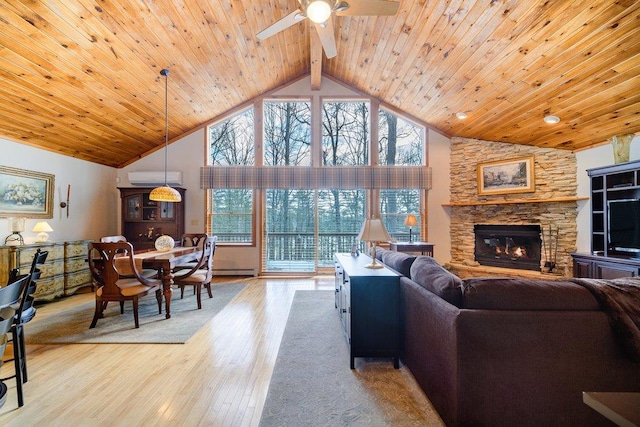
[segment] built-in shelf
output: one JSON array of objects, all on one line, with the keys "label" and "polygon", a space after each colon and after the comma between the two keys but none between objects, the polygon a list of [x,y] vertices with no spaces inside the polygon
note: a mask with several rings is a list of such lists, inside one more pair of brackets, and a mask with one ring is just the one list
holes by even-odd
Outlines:
[{"label": "built-in shelf", "polygon": [[485,201],[471,201],[459,202],[443,203],[442,206],[473,206],[496,205],[513,204],[536,203],[555,203],[572,202],[585,200],[589,200],[589,197],[554,197],[556,198],[538,199],[513,199],[507,200]]}]

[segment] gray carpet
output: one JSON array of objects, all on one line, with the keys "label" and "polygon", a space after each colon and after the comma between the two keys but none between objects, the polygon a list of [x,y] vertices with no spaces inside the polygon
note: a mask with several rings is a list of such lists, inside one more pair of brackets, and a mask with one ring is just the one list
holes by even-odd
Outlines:
[{"label": "gray carpet", "polygon": [[279,351],[260,423],[262,427],[275,426],[436,426],[443,425],[437,414],[415,382],[409,371],[404,367],[398,370],[393,369],[392,359],[356,359],[356,370],[349,369],[349,350],[334,303],[333,291],[299,291],[295,295]]},{"label": "gray carpet", "polygon": [[179,290],[174,290],[171,306],[171,319],[165,319],[164,301],[162,314],[158,314],[157,302],[154,295],[145,296],[139,300],[139,315],[140,329],[135,329],[131,302],[125,302],[124,314],[120,314],[119,302],[110,302],[104,313],[104,318],[99,319],[95,328],[89,329],[94,312],[95,304],[94,300],[44,318],[36,317],[25,326],[25,337],[27,344],[94,343],[146,343],[183,344],[228,304],[245,286],[244,284],[213,284],[213,296],[211,300],[203,289],[202,309],[198,310],[195,296],[191,288],[185,288],[185,297],[181,301]]}]

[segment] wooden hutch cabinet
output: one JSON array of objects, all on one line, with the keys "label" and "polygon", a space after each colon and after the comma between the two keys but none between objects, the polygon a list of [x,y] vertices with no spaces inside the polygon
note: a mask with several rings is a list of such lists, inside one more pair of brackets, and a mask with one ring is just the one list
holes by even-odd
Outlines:
[{"label": "wooden hutch cabinet", "polygon": [[[640,200],[640,160],[587,170],[591,183],[591,253],[572,253],[574,277],[585,277],[601,279],[610,279],[620,277],[634,277],[640,275],[640,253],[624,252],[612,245],[608,238],[612,222],[617,220],[611,218],[611,203],[630,200]],[[625,220],[631,221],[635,224],[637,231],[640,219],[630,214]]]},{"label": "wooden hutch cabinet", "polygon": [[185,189],[174,187],[182,195],[182,201],[178,203],[158,202],[150,200],[149,195],[153,188],[124,188],[119,188],[121,196],[122,215],[121,232],[132,245],[137,250],[154,248],[155,239],[162,235],[168,235],[178,241],[184,233],[184,215]]}]

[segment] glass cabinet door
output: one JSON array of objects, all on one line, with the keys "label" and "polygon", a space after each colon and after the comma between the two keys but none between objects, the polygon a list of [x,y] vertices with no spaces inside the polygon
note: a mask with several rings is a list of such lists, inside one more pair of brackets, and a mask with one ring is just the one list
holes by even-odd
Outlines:
[{"label": "glass cabinet door", "polygon": [[160,218],[165,219],[170,219],[174,218],[174,203],[170,202],[162,202],[160,208]]},{"label": "glass cabinet door", "polygon": [[141,199],[140,195],[135,195],[126,197],[125,202],[125,216],[127,220],[139,220],[141,217],[142,208],[141,207]]}]

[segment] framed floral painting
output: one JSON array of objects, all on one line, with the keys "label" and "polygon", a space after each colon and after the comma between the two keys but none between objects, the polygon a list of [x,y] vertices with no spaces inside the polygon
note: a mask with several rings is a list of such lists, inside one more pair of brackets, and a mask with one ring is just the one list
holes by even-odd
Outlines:
[{"label": "framed floral painting", "polygon": [[484,195],[535,192],[534,172],[534,156],[520,158],[507,160],[482,163],[478,164],[477,172],[478,178],[478,195]]},{"label": "framed floral painting", "polygon": [[53,218],[53,213],[54,175],[15,168],[10,167],[0,166],[0,217]]}]

